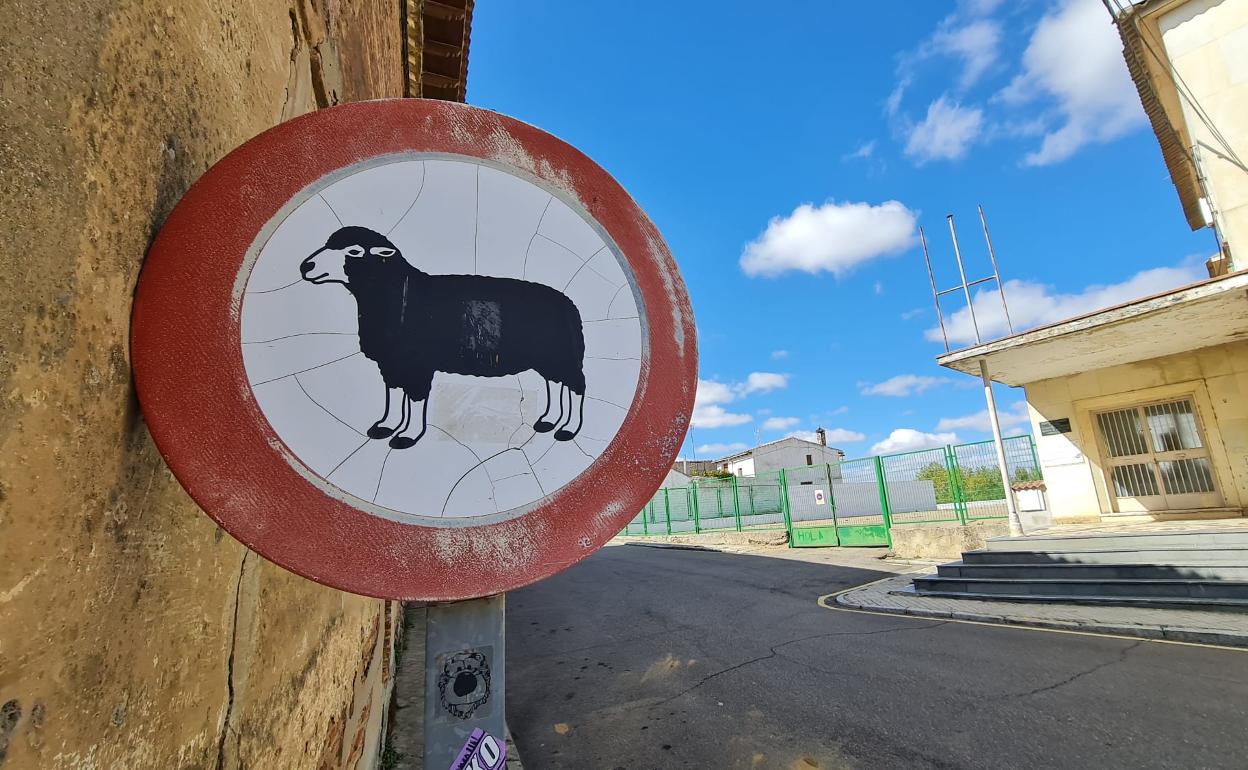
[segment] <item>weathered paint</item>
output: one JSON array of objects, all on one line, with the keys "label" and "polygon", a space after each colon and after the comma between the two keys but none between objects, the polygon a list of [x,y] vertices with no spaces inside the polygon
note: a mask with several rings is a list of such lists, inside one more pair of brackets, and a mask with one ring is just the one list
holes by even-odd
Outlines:
[{"label": "weathered paint", "polygon": [[[689,300],[672,259],[643,212],[609,175],[569,145],[532,127],[494,113],[442,102],[398,100],[341,106],[290,121],[259,136],[226,156],[189,191],[164,225],[141,280],[133,318],[133,348],[138,389],[154,434],[178,478],[204,509],[237,538],[288,569],[353,592],[397,598],[452,600],[510,590],[570,566],[610,539],[658,488],[676,455],[687,428],[696,382],[696,344]],[[414,150],[457,155],[512,164],[565,194],[595,220],[619,248],[632,270],[643,308],[643,349],[637,393],[615,440],[581,474],[533,510],[516,518],[473,527],[428,527],[374,517],[308,481],[284,454],[252,398],[239,351],[238,270],[257,234],[291,198],[319,178],[366,159]]]}]

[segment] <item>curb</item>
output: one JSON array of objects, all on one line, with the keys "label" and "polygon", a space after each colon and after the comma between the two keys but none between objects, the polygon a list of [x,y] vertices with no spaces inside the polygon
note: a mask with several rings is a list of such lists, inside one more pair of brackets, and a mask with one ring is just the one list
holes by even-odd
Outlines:
[{"label": "curb", "polygon": [[631,542],[623,542],[622,545],[650,548],[677,550],[687,550],[713,552],[722,552],[721,549],[702,545],[674,543],[663,543],[657,542],[653,543]]},{"label": "curb", "polygon": [[505,760],[505,770],[523,770],[523,767],[517,746],[509,726],[505,724],[506,757]]},{"label": "curb", "polygon": [[932,610],[900,606],[884,606],[856,603],[847,598],[848,594],[866,586],[857,586],[838,593],[832,596],[836,604],[848,610],[949,620],[953,621],[1003,626],[1011,626],[1056,631],[1092,634],[1221,647],[1241,652],[1248,651],[1248,634],[1240,634],[1212,629],[1158,626],[1136,626],[1039,619],[1022,616],[967,612]]}]

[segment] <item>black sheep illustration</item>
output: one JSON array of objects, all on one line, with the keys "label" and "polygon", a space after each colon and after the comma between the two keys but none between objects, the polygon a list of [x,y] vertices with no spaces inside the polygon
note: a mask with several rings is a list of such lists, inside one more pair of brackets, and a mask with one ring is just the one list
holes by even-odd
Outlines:
[{"label": "black sheep illustration", "polygon": [[[393,449],[412,447],[426,432],[428,401],[435,372],[491,377],[514,375],[532,369],[546,379],[546,409],[532,426],[539,433],[554,431],[556,441],[575,439],[583,420],[585,385],[583,366],[585,346],[580,314],[574,303],[563,293],[549,286],[516,279],[467,275],[430,275],[410,265],[391,241],[369,228],[348,225],[334,232],[323,246],[299,265],[303,279],[316,284],[341,283],[357,300],[360,352],[377,364],[386,387],[384,415],[366,431],[370,439],[388,438]],[[411,431],[412,401],[422,401],[419,431]],[[550,420],[553,384],[559,383],[558,416]],[[572,393],[579,398],[574,410]]]}]

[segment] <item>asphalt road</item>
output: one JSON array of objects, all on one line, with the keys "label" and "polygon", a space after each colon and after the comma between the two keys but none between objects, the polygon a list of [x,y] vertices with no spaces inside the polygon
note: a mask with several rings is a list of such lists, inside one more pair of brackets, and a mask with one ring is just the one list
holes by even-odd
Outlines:
[{"label": "asphalt road", "polygon": [[818,596],[882,577],[862,551],[840,551],[839,565],[728,553],[615,545],[550,580],[511,594],[508,600],[508,721],[526,768],[641,769],[651,768],[1040,768],[1248,768],[1248,652],[827,610],[816,605]]}]

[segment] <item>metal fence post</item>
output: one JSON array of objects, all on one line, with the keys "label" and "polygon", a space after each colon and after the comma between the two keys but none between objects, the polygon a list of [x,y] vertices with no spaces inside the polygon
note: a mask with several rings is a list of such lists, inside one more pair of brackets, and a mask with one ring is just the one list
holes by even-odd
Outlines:
[{"label": "metal fence post", "polygon": [[956,509],[959,514],[959,520],[965,524],[969,518],[969,511],[961,483],[961,468],[955,445],[950,445],[946,447],[950,471],[951,489]]},{"label": "metal fence post", "polygon": [[716,488],[717,506],[717,518],[723,518],[722,485],[717,484]]},{"label": "metal fence post", "polygon": [[697,534],[701,532],[700,524],[698,487],[696,482],[691,482],[690,487],[692,502],[691,509],[694,526],[694,533]]},{"label": "metal fence post", "polygon": [[666,529],[666,534],[670,536],[672,534],[669,490],[665,488],[663,489]]},{"label": "metal fence post", "polygon": [[[833,492],[833,482],[831,474],[831,468],[830,464],[825,464],[825,473],[828,483],[828,501],[834,529],[838,525],[836,513],[836,509],[835,496]],[[839,546],[839,533],[837,539]]]},{"label": "metal fence post", "polygon": [[875,469],[876,477],[880,500],[883,520],[888,544],[891,548],[891,517],[885,478],[883,467],[880,456],[873,457]]},{"label": "metal fence post", "polygon": [[957,466],[952,447],[947,445],[944,449],[945,461],[949,484],[950,497],[960,524],[967,524],[965,504],[961,499],[959,485],[957,479]]},{"label": "metal fence post", "polygon": [[1029,433],[1026,437],[1030,447],[1033,460],[1033,468],[1036,475],[1036,480],[1042,480],[1043,477],[1038,457],[1036,445],[1033,437]]},{"label": "metal fence post", "polygon": [[642,515],[643,535],[648,535],[648,521],[653,505],[653,498],[642,510]]},{"label": "metal fence post", "polygon": [[779,473],[780,497],[781,509],[783,516],[787,537],[788,547],[793,548],[793,530],[792,526],[790,502],[789,498],[786,473],[784,469],[780,469]]},{"label": "metal fence post", "polygon": [[747,486],[748,499],[749,503],[749,510],[751,516],[755,515],[754,492],[754,487],[752,484]]},{"label": "metal fence post", "polygon": [[739,492],[737,477],[734,475],[731,480],[735,526],[737,532],[742,532],[742,526],[740,509]]}]

